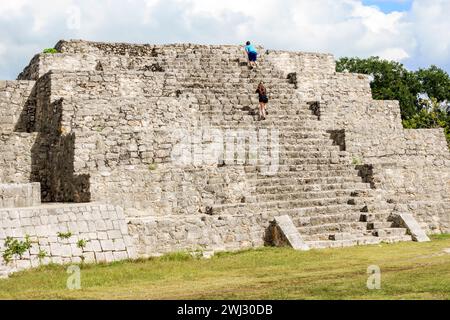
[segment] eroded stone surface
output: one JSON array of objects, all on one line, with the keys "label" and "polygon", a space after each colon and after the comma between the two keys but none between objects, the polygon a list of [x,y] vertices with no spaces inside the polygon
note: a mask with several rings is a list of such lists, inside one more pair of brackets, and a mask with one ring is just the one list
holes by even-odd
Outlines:
[{"label": "eroded stone surface", "polygon": [[[62,263],[80,260],[80,251],[74,245],[62,246],[53,234],[56,229],[70,228],[89,237],[85,257],[87,261],[112,261],[129,257],[128,249],[142,257],[182,250],[199,250],[205,252],[262,247],[268,226],[275,217],[288,216],[308,246],[318,248],[412,240],[406,228],[395,227],[389,218],[394,213],[410,213],[426,233],[450,232],[450,156],[442,130],[405,130],[402,126],[398,101],[373,101],[368,76],[335,72],[335,62],[332,55],[265,50],[261,47],[259,69],[249,71],[240,46],[166,45],[141,45],[96,43],[81,41],[62,41],[57,44],[60,54],[38,54],[19,76],[19,81],[0,81],[0,185],[19,184],[24,185],[12,194],[8,185],[0,193],[0,207],[7,207],[8,219],[0,220],[0,231],[19,238],[27,234],[38,238],[51,251],[53,262]],[[42,201],[87,203],[97,201],[117,208],[106,212],[62,205],[61,212],[48,214],[44,209],[36,208],[36,215],[27,217],[28,209],[12,208],[36,204],[36,198],[27,191],[29,182],[40,183]],[[256,87],[261,80],[265,82],[270,98],[267,121],[258,122]],[[33,259],[17,262],[23,267],[35,264]]]}]

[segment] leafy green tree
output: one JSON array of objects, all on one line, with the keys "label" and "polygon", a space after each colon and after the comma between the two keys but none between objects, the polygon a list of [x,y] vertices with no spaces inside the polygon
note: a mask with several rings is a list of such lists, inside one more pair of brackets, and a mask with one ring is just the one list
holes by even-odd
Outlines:
[{"label": "leafy green tree", "polygon": [[448,73],[441,69],[433,65],[427,69],[419,69],[416,73],[418,79],[421,84],[421,91],[427,94],[430,98],[434,98],[440,103],[445,101],[450,102],[450,77]]}]

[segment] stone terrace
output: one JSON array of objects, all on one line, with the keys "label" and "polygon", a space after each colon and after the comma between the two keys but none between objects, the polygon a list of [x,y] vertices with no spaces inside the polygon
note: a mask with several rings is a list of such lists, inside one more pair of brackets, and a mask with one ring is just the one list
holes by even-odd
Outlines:
[{"label": "stone terrace", "polygon": [[[81,41],[61,41],[56,46],[60,54],[37,54],[16,81],[0,82],[0,215],[6,210],[0,224],[0,243],[8,236],[19,238],[30,235],[41,245],[41,238],[32,227],[44,227],[51,240],[43,242],[51,258],[58,262],[79,261],[81,254],[77,249],[52,249],[51,243],[59,243],[53,234],[57,230],[79,230],[87,212],[100,212],[87,217],[95,220],[85,236],[90,242],[101,244],[88,256],[91,261],[109,261],[181,250],[234,250],[273,244],[269,230],[274,217],[288,216],[306,245],[313,248],[336,247],[412,240],[411,230],[396,217],[410,213],[427,233],[450,232],[450,156],[442,130],[404,130],[401,124],[400,109],[396,101],[372,101],[369,80],[365,75],[336,73],[332,55],[265,50],[260,48],[259,68],[252,70],[248,69],[242,48],[237,46],[167,45],[163,46],[97,43]],[[50,229],[45,228],[46,221],[37,219],[46,212],[39,204],[40,199],[73,213],[71,227],[63,219]],[[268,119],[258,122],[256,85],[263,80],[269,93]],[[98,205],[108,210],[112,222],[107,226],[101,223],[104,219]],[[28,223],[26,210],[32,210],[35,221]],[[84,203],[77,206],[63,203]]]}]

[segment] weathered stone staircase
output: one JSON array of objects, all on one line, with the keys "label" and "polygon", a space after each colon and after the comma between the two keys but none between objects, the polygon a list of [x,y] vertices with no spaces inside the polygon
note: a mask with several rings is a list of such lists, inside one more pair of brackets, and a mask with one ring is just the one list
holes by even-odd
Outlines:
[{"label": "weathered stone staircase", "polygon": [[[249,71],[242,60],[231,78],[216,75],[215,82],[210,83],[206,74],[185,85],[202,88],[204,99],[200,101],[202,108],[202,119],[214,128],[222,130],[277,130],[279,134],[279,145],[269,147],[273,150],[278,150],[279,160],[275,174],[268,176],[259,172],[266,164],[250,165],[248,159],[223,159],[223,165],[244,165],[252,191],[252,197],[243,199],[240,203],[231,203],[217,204],[210,210],[213,215],[237,215],[252,212],[261,212],[273,217],[287,215],[291,217],[298,231],[309,246],[314,248],[337,247],[387,242],[410,241],[411,237],[405,228],[397,228],[392,222],[388,222],[390,211],[387,204],[381,210],[374,207],[378,203],[375,197],[377,190],[372,190],[369,183],[364,183],[349,154],[333,141],[330,135],[310,108],[310,101],[300,100],[294,86],[284,77],[262,61],[262,67]],[[254,90],[262,79],[269,91],[270,101],[268,107],[269,115],[265,121],[258,121],[256,100]],[[225,89],[230,80],[239,85],[239,89]]]},{"label": "weathered stone staircase", "polygon": [[[121,260],[138,256],[143,257],[181,250],[240,250],[264,245],[264,235],[272,221],[290,221],[289,232],[306,243],[300,247],[323,248],[425,239],[426,235],[410,231],[415,217],[407,215],[409,196],[389,197],[383,192],[410,190],[403,186],[384,191],[383,175],[367,177],[369,162],[354,161],[372,142],[366,135],[361,138],[358,120],[366,120],[365,108],[378,112],[376,121],[387,119],[386,132],[408,143],[399,119],[395,118],[398,107],[374,102],[371,98],[369,82],[361,75],[334,74],[334,59],[329,55],[267,51],[260,50],[259,68],[248,69],[241,47],[235,46],[168,45],[163,46],[93,43],[81,41],[63,41],[56,46],[61,53],[36,56],[20,76],[21,81],[0,82],[0,246],[8,235],[21,240],[28,232],[50,256],[48,261],[56,263],[79,262],[82,257],[93,262]],[[228,146],[211,162],[197,161],[197,147],[211,147],[211,136],[203,142],[200,133],[204,132],[217,133],[233,142],[244,138],[244,149],[228,152]],[[178,129],[192,138],[189,145],[196,161],[187,164],[173,160],[181,139],[171,134]],[[259,81],[264,81],[269,93],[268,118],[262,122],[258,118],[258,99],[255,91]],[[419,214],[430,203],[441,210],[440,216],[445,218],[445,196],[439,196],[443,188],[437,188],[433,202],[422,202]],[[18,263],[18,267],[36,266],[39,261],[36,249]],[[54,234],[71,230],[75,235],[70,243],[62,243]],[[76,240],[90,240],[85,253],[76,248]],[[433,186],[433,167],[425,167],[428,171],[425,182]],[[36,195],[36,186],[29,181],[40,182],[43,206]],[[425,146],[420,141],[412,150],[400,149],[404,156]],[[418,229],[431,221],[430,214],[414,226]],[[433,225],[446,231],[445,222],[442,218]],[[402,178],[410,175],[409,169],[399,173]],[[73,201],[91,203],[81,204],[65,204]],[[352,124],[349,134],[345,122]],[[353,110],[348,116],[341,111]],[[382,149],[376,140],[376,151]],[[436,152],[436,160],[443,154]]]}]

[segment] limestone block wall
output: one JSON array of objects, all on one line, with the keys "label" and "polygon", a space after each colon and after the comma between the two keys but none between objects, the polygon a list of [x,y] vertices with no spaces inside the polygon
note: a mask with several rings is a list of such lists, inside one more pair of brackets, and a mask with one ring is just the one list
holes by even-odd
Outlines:
[{"label": "limestone block wall", "polygon": [[269,218],[257,213],[253,215],[229,216],[228,215],[218,216],[210,216],[202,215],[186,217],[181,218],[172,216],[166,217],[152,217],[144,219],[132,220],[130,227],[130,232],[133,236],[135,243],[138,243],[137,251],[142,256],[151,256],[163,254],[176,251],[182,251],[186,250],[193,251],[197,250],[202,251],[231,251],[240,250],[264,246],[265,232],[266,228],[269,224]]},{"label": "limestone block wall", "polygon": [[32,147],[37,135],[26,133],[29,129],[29,124],[35,115],[33,111],[36,103],[34,96],[35,90],[35,81],[0,81],[0,182],[7,183],[13,182],[20,183],[25,183],[30,181],[32,162]]},{"label": "limestone block wall", "polygon": [[373,187],[383,191],[384,200],[393,205],[395,210],[399,212],[408,212],[412,213],[421,225],[423,229],[430,233],[449,233],[450,209],[450,171],[448,166],[434,165],[428,163],[394,162],[392,163],[381,163],[370,166],[370,175],[372,179]]},{"label": "limestone block wall", "polygon": [[305,72],[317,74],[333,74],[336,70],[336,64],[333,55],[329,54],[307,53],[302,53],[272,50],[268,50],[266,53],[265,60],[274,65],[286,76],[291,73],[294,72],[301,74]]},{"label": "limestone block wall", "polygon": [[0,133],[9,133],[16,131],[27,132],[27,127],[26,127],[29,117],[33,117],[30,113],[33,109],[35,104],[34,97],[34,91],[35,81],[0,81]]},{"label": "limestone block wall", "polygon": [[32,149],[37,138],[37,134],[21,133],[14,133],[10,134],[0,134],[0,183],[28,183],[32,174],[33,158],[32,153]]},{"label": "limestone block wall", "polygon": [[406,146],[405,133],[401,121],[400,108],[397,101],[376,101],[374,100],[368,103],[361,104],[358,110],[354,107],[350,110],[346,116],[341,116],[348,121],[344,124],[338,124],[338,127],[344,127],[346,132],[346,142],[347,150],[368,163],[373,163],[386,161],[386,157],[393,157],[397,155],[404,155]]},{"label": "limestone block wall", "polygon": [[[19,75],[18,79],[34,80],[51,70],[70,71],[95,71],[115,72],[119,70],[126,71],[168,71],[186,65],[199,71],[208,59],[220,57],[221,65],[225,67],[231,63],[238,64],[245,58],[243,47],[234,45],[224,46],[185,44],[159,45],[138,45],[122,43],[103,43],[72,40],[70,41],[61,41],[54,47],[61,53],[53,54],[40,54],[35,57],[27,68]],[[258,46],[261,61],[266,60],[274,65],[286,77],[288,73],[300,70],[309,72],[329,74],[335,72],[335,62],[333,56],[328,54],[306,53],[298,53],[283,51],[266,50]],[[226,72],[228,68],[222,68]]]},{"label": "limestone block wall", "polygon": [[[152,73],[132,72],[120,74],[91,72],[63,73],[47,73],[38,82],[39,97],[37,106],[35,127],[40,133],[34,148],[41,155],[34,171],[34,180],[42,183],[43,201],[107,201],[130,209],[132,215],[143,214],[132,210],[143,210],[148,214],[163,215],[196,214],[204,212],[213,200],[239,202],[245,195],[243,168],[217,168],[218,159],[212,159],[211,163],[198,162],[199,169],[195,169],[195,159],[215,145],[214,140],[209,144],[194,139],[202,122],[197,101],[189,97],[177,97],[163,91],[164,80]],[[211,180],[227,181],[220,184],[220,191],[210,186],[211,192],[204,191],[207,183]],[[183,153],[189,152],[187,164],[180,160],[177,148]],[[188,145],[185,149],[186,135]]]},{"label": "limestone block wall", "polygon": [[155,165],[152,169],[139,167],[119,169],[98,175],[92,175],[90,181],[90,187],[93,199],[99,198],[104,199],[111,203],[118,204],[126,208],[127,213],[131,216],[137,216],[152,215],[156,216],[167,215],[172,215],[176,216],[206,214],[209,207],[216,203],[232,203],[240,202],[247,196],[250,189],[242,168],[236,167],[225,168],[209,167],[197,168],[179,167],[161,164],[163,165]]},{"label": "limestone block wall", "polygon": [[448,146],[445,137],[443,129],[405,129],[404,133],[406,141],[406,155],[411,156],[420,156],[429,158],[433,158],[436,163],[444,164],[444,161],[447,161],[447,166],[450,166],[448,162],[450,158],[450,154],[446,147]]},{"label": "limestone block wall", "polygon": [[[1,166],[0,178],[6,181],[41,181],[43,201],[81,201],[104,200],[127,207],[131,216],[151,215],[169,219],[173,216],[195,215],[202,216],[213,202],[240,202],[249,191],[242,168],[230,166],[218,168],[216,163],[185,163],[173,157],[186,135],[191,139],[189,157],[195,160],[200,148],[215,146],[199,146],[195,134],[206,125],[218,126],[230,120],[244,124],[253,123],[237,111],[255,104],[254,97],[249,95],[256,81],[242,65],[244,56],[242,46],[162,45],[139,45],[98,43],[79,41],[62,41],[55,46],[61,53],[37,55],[19,78],[38,81],[33,85],[33,101],[16,108],[24,115],[19,117],[25,132],[36,131],[38,135],[19,142],[13,151],[1,142],[13,138],[4,135],[0,140],[0,146],[9,156],[0,159],[4,163],[24,150],[23,159],[12,165]],[[444,147],[443,133],[436,131],[409,131],[402,128],[399,103],[391,101],[374,101],[371,94],[369,77],[363,75],[336,73],[332,55],[270,51],[260,48],[263,73],[269,77],[267,84],[292,104],[284,107],[286,112],[301,110],[309,102],[319,102],[315,112],[320,120],[317,128],[331,130],[331,135],[342,142],[354,158],[374,167],[371,178],[375,187],[384,189],[398,206],[407,204],[417,207],[410,208],[430,230],[446,229],[449,212],[446,208],[448,189],[448,149]],[[390,163],[400,182],[392,181],[386,168],[377,169],[382,163]],[[291,76],[291,85],[284,80],[293,71],[297,76]],[[26,84],[17,82],[5,85],[13,87]],[[216,231],[214,220],[208,228]],[[440,213],[432,218],[432,210]]]},{"label": "limestone block wall", "polygon": [[313,72],[298,72],[297,77],[297,82],[298,94],[306,101],[320,101],[322,110],[324,115],[329,114],[337,119],[341,115],[347,115],[346,108],[350,108],[351,102],[368,102],[372,100],[370,84],[370,80],[368,76],[359,74],[343,73],[314,73]]},{"label": "limestone block wall", "polygon": [[[28,234],[32,243],[32,248],[21,257],[14,256],[12,262],[6,263],[0,256],[0,265],[5,265],[12,271],[17,271],[50,263],[62,264],[79,263],[83,260],[88,263],[101,262],[110,262],[136,258],[137,254],[132,239],[129,234],[123,210],[113,206],[90,204],[92,205],[77,205],[63,206],[53,205],[34,208],[18,209],[0,209],[0,253],[5,251],[4,243],[8,236],[23,242]],[[72,234],[66,239],[58,236],[59,233]],[[85,247],[79,245],[80,240],[86,243]]]},{"label": "limestone block wall", "polygon": [[36,55],[31,61],[29,65],[18,75],[18,80],[37,80],[48,72],[56,70],[66,70],[73,71],[77,70],[82,71],[95,71],[98,63],[98,59],[95,56],[86,54],[68,54],[60,53],[48,54],[42,53]]},{"label": "limestone block wall", "polygon": [[0,184],[0,208],[12,208],[39,206],[41,203],[40,183],[35,183],[19,184]]}]

